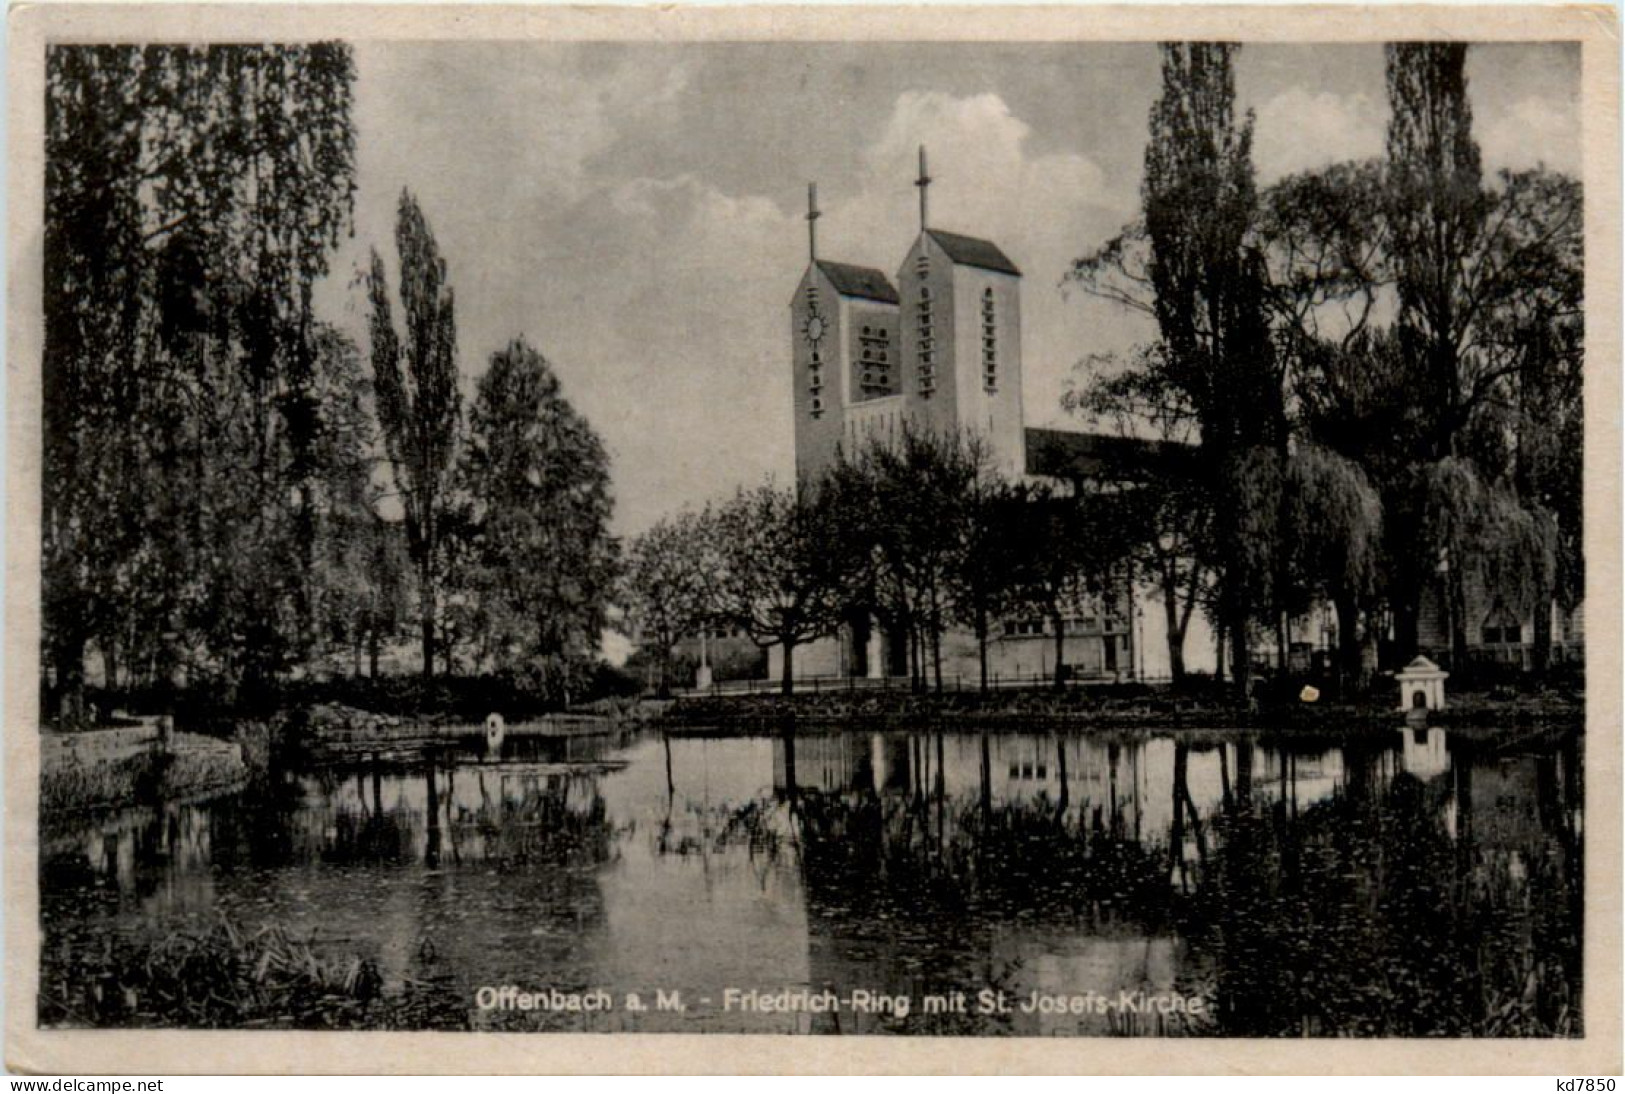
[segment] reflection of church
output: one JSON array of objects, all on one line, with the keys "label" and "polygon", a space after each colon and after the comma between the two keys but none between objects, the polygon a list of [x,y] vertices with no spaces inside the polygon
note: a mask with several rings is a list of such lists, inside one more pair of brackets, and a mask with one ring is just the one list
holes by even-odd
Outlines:
[{"label": "reflection of church", "polygon": [[[1148,461],[1167,454],[1163,446],[1110,436],[1025,427],[1022,402],[1021,269],[993,242],[932,227],[928,218],[928,175],[923,147],[920,154],[920,230],[893,280],[881,270],[821,259],[816,248],[817,192],[809,188],[809,263],[790,303],[797,475],[816,476],[845,453],[898,434],[905,427],[977,435],[986,447],[990,468],[1008,480],[1047,479],[1066,486],[1098,473],[1105,462]],[[1127,589],[1076,606],[1066,624],[1064,662],[1075,676],[1122,680],[1136,673],[1132,599]],[[906,641],[868,618],[854,618],[839,638],[797,649],[793,669],[798,676],[892,676],[906,674]],[[989,651],[991,671],[1007,678],[1054,672],[1055,642],[1049,621],[1034,618],[1002,621]],[[969,679],[978,672],[976,644],[969,634],[949,632],[943,639],[944,673]],[[771,651],[769,676],[777,679],[780,663],[777,649]]]}]

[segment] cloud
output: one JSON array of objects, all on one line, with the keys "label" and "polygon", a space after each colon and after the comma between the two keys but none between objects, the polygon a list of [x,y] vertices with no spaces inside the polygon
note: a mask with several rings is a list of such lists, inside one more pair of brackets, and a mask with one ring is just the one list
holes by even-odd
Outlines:
[{"label": "cloud", "polygon": [[912,184],[917,172],[918,145],[927,145],[931,176],[930,223],[995,241],[1023,271],[1023,401],[1029,425],[1056,420],[1067,375],[1079,359],[1101,347],[1117,348],[1124,337],[1119,316],[1094,309],[1076,296],[1064,296],[1058,284],[1071,262],[1115,233],[1137,211],[1137,179],[1112,180],[1091,158],[1075,153],[1034,154],[1030,127],[998,95],[987,93],[958,97],[946,93],[910,91],[900,95],[861,158],[866,170],[856,192],[842,199],[823,222],[833,246],[851,245],[833,256],[872,264],[894,275],[918,229],[918,195]]},{"label": "cloud", "polygon": [[1487,171],[1526,169],[1542,164],[1552,169],[1576,174],[1580,172],[1581,129],[1577,102],[1572,98],[1559,99],[1541,96],[1531,96],[1518,100],[1511,109],[1486,120],[1476,119],[1483,164]]},{"label": "cloud", "polygon": [[[618,530],[632,534],[667,512],[715,498],[739,484],[794,473],[788,302],[806,262],[804,212],[757,193],[727,193],[702,171],[622,176],[613,143],[648,120],[649,101],[680,92],[682,77],[654,65],[641,72],[594,54],[536,73],[499,52],[448,58],[439,47],[423,53],[364,58],[357,236],[338,256],[318,306],[366,347],[364,294],[349,275],[375,245],[393,271],[394,202],[404,184],[417,193],[443,250],[457,295],[461,369],[468,398],[491,353],[521,334],[550,359],[569,397],[605,437],[616,485]],[[1114,231],[1134,210],[1133,182],[1114,189],[1099,167],[1081,154],[1034,154],[1030,128],[998,95],[908,91],[872,120],[851,177],[820,179],[827,218],[820,222],[820,253],[895,273],[917,231],[916,147],[928,144],[937,181],[931,193],[933,223],[996,240],[1024,270],[1024,353],[1029,420],[1053,418],[1066,372],[1104,332],[1075,301],[1063,301],[1057,284],[1068,263]],[[777,194],[798,193],[799,180],[783,179]]]},{"label": "cloud", "polygon": [[1271,182],[1283,176],[1347,160],[1372,158],[1383,154],[1387,113],[1386,106],[1364,94],[1342,95],[1329,92],[1312,92],[1298,86],[1276,95],[1257,108],[1253,155],[1260,182]]}]

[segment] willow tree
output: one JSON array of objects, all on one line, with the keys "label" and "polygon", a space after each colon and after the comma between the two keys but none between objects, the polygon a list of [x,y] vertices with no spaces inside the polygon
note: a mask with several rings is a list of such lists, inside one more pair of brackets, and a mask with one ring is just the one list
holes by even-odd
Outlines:
[{"label": "willow tree", "polygon": [[156,682],[189,650],[194,671],[237,679],[266,676],[307,652],[316,617],[307,575],[317,554],[324,356],[310,297],[351,217],[354,191],[353,58],[343,43],[294,45],[53,45],[46,52],[45,112],[43,594],[47,657],[70,709],[80,686],[87,643],[95,640],[116,679],[115,650]]},{"label": "willow tree", "polygon": [[399,266],[399,295],[405,323],[405,339],[396,331],[383,259],[373,249],[368,284],[372,359],[378,416],[404,514],[409,552],[417,569],[422,648],[422,675],[433,677],[436,639],[436,564],[445,512],[449,504],[460,413],[460,396],[457,381],[455,306],[445,264],[432,231],[415,197],[403,188],[398,207],[396,238]]},{"label": "willow tree", "polygon": [[1340,668],[1343,678],[1357,685],[1363,675],[1359,621],[1377,587],[1382,551],[1382,506],[1379,494],[1362,469],[1353,461],[1322,447],[1305,443],[1295,448],[1289,460],[1283,500],[1283,533],[1280,538],[1288,550],[1290,571],[1301,591],[1330,600],[1337,611]]}]

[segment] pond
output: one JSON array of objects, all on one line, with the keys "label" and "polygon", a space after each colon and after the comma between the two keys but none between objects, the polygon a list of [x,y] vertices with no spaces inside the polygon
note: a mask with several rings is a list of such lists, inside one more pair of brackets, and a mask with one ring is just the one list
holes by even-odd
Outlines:
[{"label": "pond", "polygon": [[320,954],[361,958],[386,997],[418,993],[412,1027],[520,1030],[1062,1035],[1573,1036],[1581,1034],[1582,739],[1552,732],[1498,745],[1455,738],[1442,729],[1393,729],[1340,745],[1232,732],[1125,736],[961,730],[706,738],[643,732],[572,741],[509,738],[500,756],[456,748],[418,764],[291,771],[233,796],[53,821],[42,835],[42,1023],[164,1024],[172,1018],[137,1006],[100,1018],[62,1000],[112,946],[210,931],[224,919],[245,933],[273,925]]}]

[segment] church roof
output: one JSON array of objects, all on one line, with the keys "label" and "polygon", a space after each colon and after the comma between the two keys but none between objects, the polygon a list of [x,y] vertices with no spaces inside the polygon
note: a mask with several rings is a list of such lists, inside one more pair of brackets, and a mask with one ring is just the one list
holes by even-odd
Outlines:
[{"label": "church roof", "polygon": [[928,229],[928,233],[944,250],[954,263],[1020,276],[1021,272],[1009,258],[992,242],[936,229]]},{"label": "church roof", "polygon": [[1026,469],[1029,474],[1062,479],[1097,478],[1136,480],[1191,473],[1194,451],[1192,445],[1099,433],[1037,428],[1026,428],[1025,433]]},{"label": "church roof", "polygon": [[817,266],[830,280],[838,293],[847,296],[873,300],[895,305],[900,301],[897,291],[885,274],[876,269],[818,259]]}]

